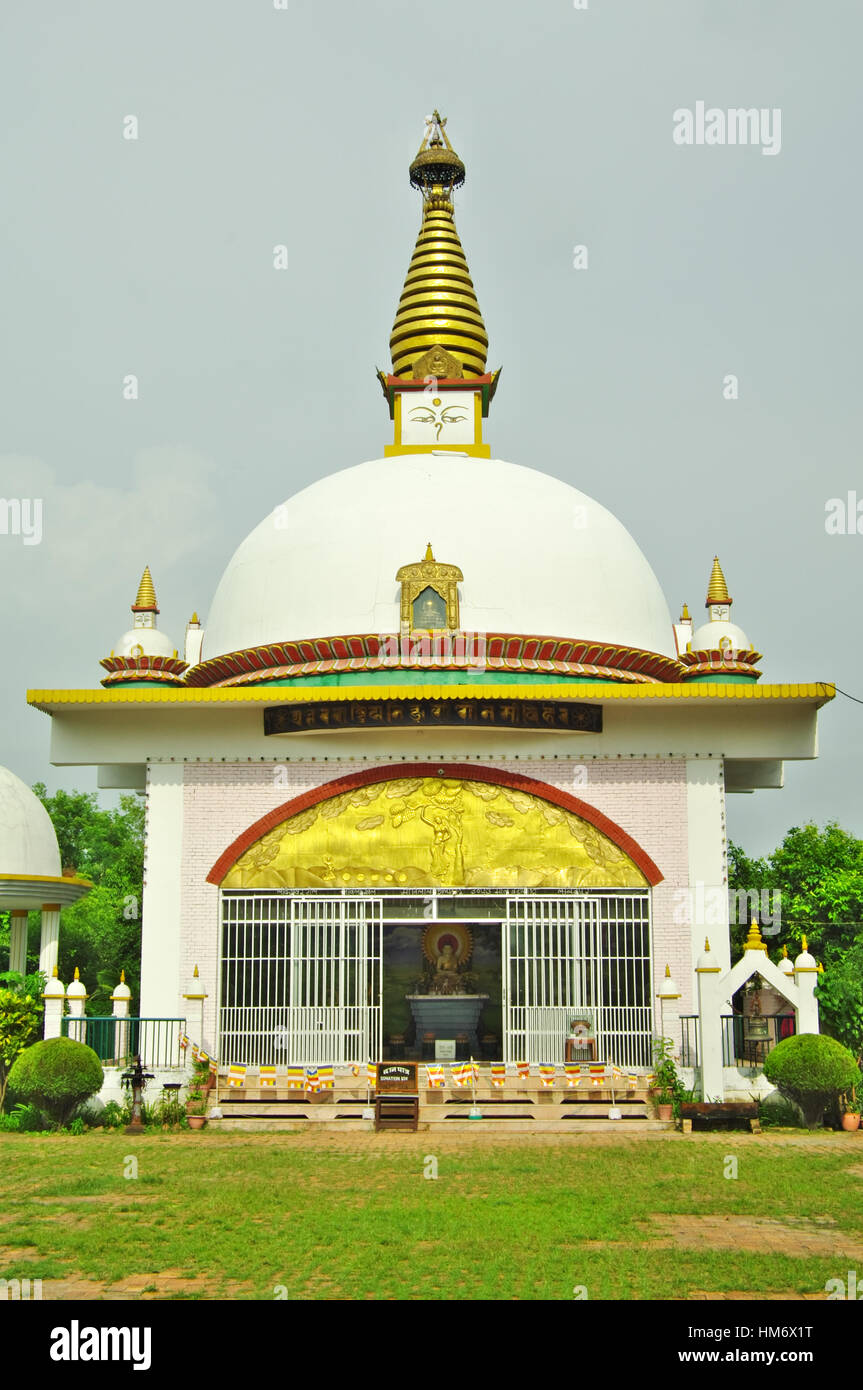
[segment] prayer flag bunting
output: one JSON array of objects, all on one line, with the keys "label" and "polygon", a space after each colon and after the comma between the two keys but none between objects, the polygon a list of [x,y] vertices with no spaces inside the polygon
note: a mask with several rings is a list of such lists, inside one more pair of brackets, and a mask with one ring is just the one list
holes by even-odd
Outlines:
[{"label": "prayer flag bunting", "polygon": [[332,1065],[325,1065],[318,1068],[318,1077],[321,1089],[334,1089],[334,1071]]},{"label": "prayer flag bunting", "polygon": [[493,1063],[490,1068],[491,1074],[491,1084],[495,1087],[504,1087],[506,1078],[506,1071],[505,1064],[501,1063]]},{"label": "prayer flag bunting", "polygon": [[259,1083],[260,1087],[275,1087],[276,1083],[276,1066],[266,1066],[262,1065],[259,1069]]},{"label": "prayer flag bunting", "polygon": [[317,1093],[321,1089],[317,1067],[306,1067],[306,1090],[313,1093]]},{"label": "prayer flag bunting", "polygon": [[565,1065],[565,1074],[567,1086],[571,1088],[578,1087],[580,1078],[580,1067],[576,1064],[569,1063]]},{"label": "prayer flag bunting", "polygon": [[525,1079],[529,1078],[530,1072],[530,1064],[527,1062],[517,1062],[517,1071],[520,1079]]},{"label": "prayer flag bunting", "polygon": [[228,1069],[228,1083],[229,1087],[243,1087],[245,1083],[245,1078],[247,1069],[245,1065],[231,1064]]},{"label": "prayer flag bunting", "polygon": [[547,1088],[554,1086],[555,1072],[555,1067],[552,1065],[540,1065],[539,1070],[541,1085]]},{"label": "prayer flag bunting", "polygon": [[370,1089],[376,1089],[377,1081],[377,1065],[372,1063],[367,1063],[367,1084]]},{"label": "prayer flag bunting", "polygon": [[429,1088],[442,1088],[445,1084],[444,1065],[429,1065],[426,1066],[427,1076],[427,1083]]},{"label": "prayer flag bunting", "polygon": [[299,1066],[289,1066],[287,1070],[287,1083],[288,1089],[303,1089],[305,1080],[303,1068]]}]

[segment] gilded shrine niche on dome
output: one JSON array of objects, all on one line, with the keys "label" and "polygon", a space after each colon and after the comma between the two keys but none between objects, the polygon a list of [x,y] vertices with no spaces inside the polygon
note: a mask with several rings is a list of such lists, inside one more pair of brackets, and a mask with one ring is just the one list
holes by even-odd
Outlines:
[{"label": "gilded shrine niche on dome", "polygon": [[403,566],[397,571],[396,580],[401,585],[400,612],[400,629],[402,634],[423,630],[445,630],[454,631],[459,628],[459,607],[458,584],[465,577],[458,566],[436,561],[429,541],[424,560]]},{"label": "gilded shrine niche on dome", "polygon": [[221,883],[223,889],[464,887],[562,889],[600,887],[647,887],[647,879],[638,866],[607,836],[578,815],[518,789],[473,780],[414,777],[357,787],[302,811],[267,833],[240,856]]}]

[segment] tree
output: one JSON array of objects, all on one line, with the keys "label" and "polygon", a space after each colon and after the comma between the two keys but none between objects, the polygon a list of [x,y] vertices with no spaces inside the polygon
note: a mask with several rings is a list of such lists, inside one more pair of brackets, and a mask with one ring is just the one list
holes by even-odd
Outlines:
[{"label": "tree", "polygon": [[834,961],[821,977],[816,992],[823,1029],[850,1050],[856,1056],[859,1065],[863,1059],[863,936],[861,936],[843,958]]},{"label": "tree", "polygon": [[57,1128],[64,1126],[78,1106],[101,1089],[104,1079],[103,1068],[96,1053],[86,1045],[65,1037],[57,1037],[35,1043],[21,1053],[12,1067],[9,1078],[10,1089],[18,1099],[33,1105],[46,1114]]},{"label": "tree", "polygon": [[5,972],[0,978],[0,1112],[2,1112],[11,1068],[23,1051],[38,1039],[42,1029],[43,1008],[41,1002],[41,995],[44,985],[42,976],[23,977],[13,972]]},{"label": "tree", "polygon": [[[826,969],[843,959],[863,932],[863,842],[832,821],[822,829],[813,824],[789,829],[780,846],[766,859],[750,860],[736,843],[729,846],[729,889],[778,889],[781,893],[781,940],[799,946],[806,935],[811,952],[822,959]],[[732,925],[732,945],[741,951],[747,924]]]},{"label": "tree", "polygon": [[[138,995],[140,978],[141,908],[143,878],[144,806],[136,795],[122,795],[118,809],[99,808],[97,794],[60,791],[49,797],[45,785],[37,782],[33,789],[52,819],[60,851],[61,863],[94,882],[94,890],[61,912],[58,974],[63,981],[72,980],[76,965],[90,993],[87,1013],[106,1014],[111,1012],[110,997],[123,969],[134,997]],[[28,946],[28,964],[38,966],[39,913],[31,913]],[[0,951],[8,941],[8,926],[0,931]]]},{"label": "tree", "polygon": [[840,1095],[860,1084],[860,1072],[856,1060],[850,1051],[834,1039],[816,1034],[799,1034],[779,1042],[768,1054],[764,1063],[764,1075],[784,1096],[800,1106],[803,1111],[804,1124],[810,1129],[821,1125],[826,1106]]}]

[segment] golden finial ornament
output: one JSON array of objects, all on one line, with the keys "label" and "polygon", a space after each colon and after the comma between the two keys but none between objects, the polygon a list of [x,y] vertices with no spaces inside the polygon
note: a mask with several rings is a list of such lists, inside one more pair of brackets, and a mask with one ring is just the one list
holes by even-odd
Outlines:
[{"label": "golden finial ornament", "polygon": [[706,935],[705,940],[705,953],[709,954],[711,951],[710,942],[709,944],[709,939]]},{"label": "golden finial ornament", "polygon": [[136,598],[132,606],[132,611],[152,611],[158,613],[157,600],[151,575],[148,566],[144,570],[137,592]]},{"label": "golden finial ornament", "polygon": [[671,979],[670,965],[666,963],[665,972],[665,979]]},{"label": "golden finial ornament", "polygon": [[410,184],[421,192],[423,203],[422,224],[404,284],[390,340],[393,374],[413,378],[418,361],[426,370],[420,374],[452,379],[484,375],[486,368],[488,338],[461,243],[455,228],[452,193],[465,182],[465,166],[454,150],[446,132],[446,121],[436,110],[426,120],[426,131],[418,152],[410,166]]},{"label": "golden finial ornament", "polygon": [[79,969],[76,965],[74,972],[74,981],[78,981],[80,977],[79,974]]},{"label": "golden finial ornament", "polygon": [[801,940],[801,948],[803,953],[808,952],[808,944],[806,935],[802,933]]},{"label": "golden finial ornament", "polygon": [[121,973],[120,984],[125,983],[125,973],[123,969],[121,969]]},{"label": "golden finial ornament", "polygon": [[688,605],[684,602],[679,620],[681,623],[691,621]]},{"label": "golden finial ornament", "polygon": [[744,951],[753,950],[759,950],[767,952],[767,947],[764,943],[761,937],[759,924],[753,917],[748,936],[744,945]]},{"label": "golden finial ornament", "polygon": [[715,555],[709,583],[705,607],[715,604],[729,605],[732,601],[729,596],[726,581],[719,562]]}]

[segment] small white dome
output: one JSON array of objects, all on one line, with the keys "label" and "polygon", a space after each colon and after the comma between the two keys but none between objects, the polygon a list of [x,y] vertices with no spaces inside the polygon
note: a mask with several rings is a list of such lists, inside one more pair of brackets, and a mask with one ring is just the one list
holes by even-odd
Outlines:
[{"label": "small white dome", "polygon": [[390,633],[399,631],[399,567],[422,559],[429,540],[438,561],[462,569],[460,624],[465,631],[569,637],[619,645],[674,656],[671,617],[656,576],[634,540],[620,522],[600,504],[555,477],[499,460],[432,452],[377,459],[328,476],[293,496],[262,522],[240,546],[229,563],[216,592],[204,632],[202,660],[279,641],[340,635]]},{"label": "small white dome", "polygon": [[724,638],[728,638],[734,650],[742,651],[750,649],[749,639],[743,630],[735,624],[725,621],[711,621],[704,624],[695,631],[690,639],[691,651],[714,650],[721,650],[720,643]]},{"label": "small white dome", "polygon": [[6,768],[0,768],[0,874],[28,877],[61,877],[61,863],[57,839],[50,817],[41,802],[25,783]]},{"label": "small white dome", "polygon": [[176,645],[167,635],[154,628],[135,628],[124,633],[117,642],[112,654],[119,657],[142,656],[152,656],[173,657],[177,649]]}]

